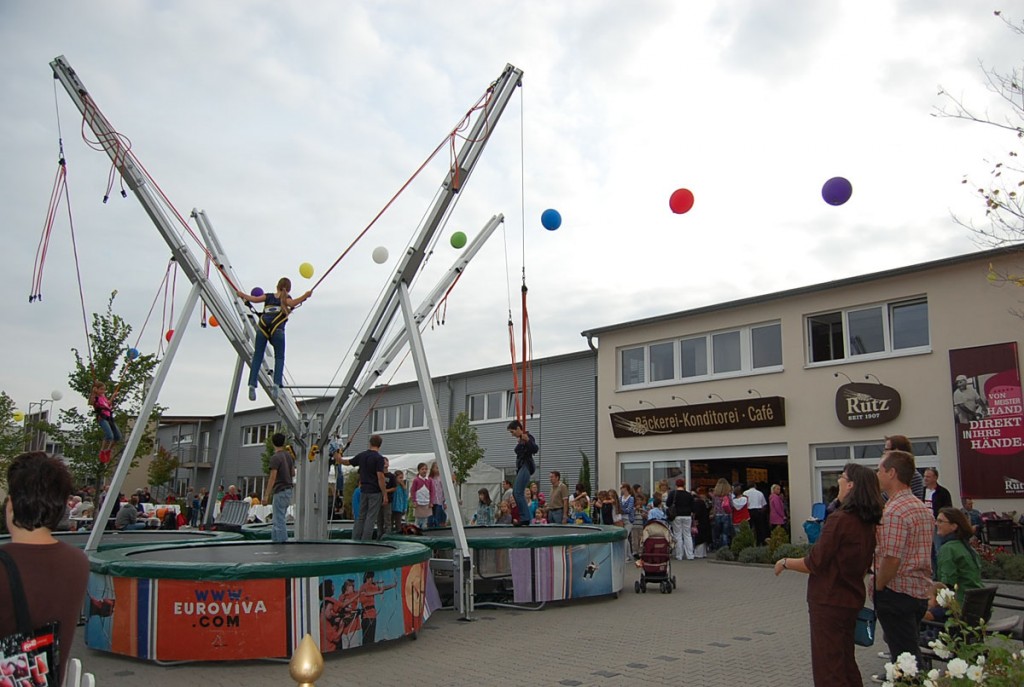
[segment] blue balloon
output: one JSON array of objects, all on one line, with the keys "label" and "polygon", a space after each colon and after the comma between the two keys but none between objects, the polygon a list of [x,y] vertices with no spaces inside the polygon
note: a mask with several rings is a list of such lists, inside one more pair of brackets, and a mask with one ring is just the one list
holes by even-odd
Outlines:
[{"label": "blue balloon", "polygon": [[826,181],[822,188],[822,196],[826,203],[835,206],[842,205],[848,201],[852,195],[852,184],[846,179],[842,177],[833,177]]},{"label": "blue balloon", "polygon": [[544,228],[550,231],[556,230],[560,227],[562,220],[560,213],[556,210],[552,209],[546,209],[541,216],[541,221]]},{"label": "blue balloon", "polygon": [[254,297],[259,297],[264,295],[264,292],[262,288],[258,287],[254,287],[251,291],[251,295]]},{"label": "blue balloon", "polygon": [[128,350],[127,354],[129,359],[133,360],[139,357],[140,353],[138,349],[133,347]]}]

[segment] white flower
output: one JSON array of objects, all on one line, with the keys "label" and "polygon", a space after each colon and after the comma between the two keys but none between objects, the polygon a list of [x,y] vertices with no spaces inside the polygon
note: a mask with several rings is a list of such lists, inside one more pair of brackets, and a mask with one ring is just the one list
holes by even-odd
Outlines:
[{"label": "white flower", "polygon": [[932,668],[927,674],[927,676],[929,679],[934,681],[939,679],[941,676],[940,670]]},{"label": "white flower", "polygon": [[902,674],[909,677],[913,677],[917,675],[918,671],[917,661],[915,656],[908,652],[904,652],[898,656],[897,661],[898,667]]},{"label": "white flower", "polygon": [[937,603],[943,608],[949,608],[949,603],[955,599],[955,591],[947,588],[938,591],[936,598]]},{"label": "white flower", "polygon": [[969,666],[966,672],[966,677],[973,682],[980,683],[984,678],[984,668],[980,665]]},{"label": "white flower", "polygon": [[985,665],[986,659],[987,658],[983,655],[979,655],[981,656],[978,656],[976,661],[977,665],[981,666]]},{"label": "white flower", "polygon": [[935,682],[931,679],[925,679],[923,683],[923,687],[937,687],[937,683]]},{"label": "white flower", "polygon": [[947,674],[954,678],[960,678],[965,677],[969,666],[965,660],[959,658],[955,658],[950,660],[947,666]]},{"label": "white flower", "polygon": [[884,666],[886,676],[886,680],[891,682],[896,680],[900,675],[896,667],[893,663],[887,662]]},{"label": "white flower", "polygon": [[930,641],[928,645],[935,653],[938,657],[944,660],[947,660],[953,656],[941,640],[937,639],[936,640]]}]

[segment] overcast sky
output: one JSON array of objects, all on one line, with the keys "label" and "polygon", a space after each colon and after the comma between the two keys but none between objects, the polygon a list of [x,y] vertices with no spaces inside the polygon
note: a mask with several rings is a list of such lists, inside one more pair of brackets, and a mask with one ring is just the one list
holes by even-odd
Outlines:
[{"label": "overcast sky", "polygon": [[[61,390],[61,408],[85,403],[66,387],[74,348],[85,344],[68,215],[63,205],[50,242],[41,303],[28,304],[32,270],[63,135],[86,309],[101,312],[111,291],[117,289],[116,308],[139,332],[165,272],[169,251],[134,196],[102,202],[110,161],[81,140],[81,118],[47,64],[65,54],[96,102],[181,213],[205,209],[243,283],[270,289],[281,275],[293,278],[295,296],[313,283],[298,276],[299,263],[311,262],[320,277],[510,62],[524,70],[523,86],[500,121],[412,296],[415,303],[457,255],[446,239],[457,230],[473,235],[496,212],[507,218],[453,291],[444,323],[424,332],[432,374],[437,375],[509,363],[506,321],[525,267],[536,358],[583,350],[585,329],[971,252],[978,249],[950,214],[983,222],[983,208],[961,181],[965,174],[983,179],[990,160],[1014,146],[1011,134],[934,116],[939,85],[997,116],[1001,105],[984,87],[979,63],[1005,69],[1019,64],[1021,44],[984,3],[958,0],[622,1],[270,2],[64,2],[0,2],[3,152],[0,186],[4,244],[0,264],[12,291],[0,344],[0,385],[22,408]],[[330,384],[347,367],[360,327],[444,177],[445,157],[428,167],[288,323],[287,373],[296,384]],[[160,400],[174,414],[223,413],[235,357],[220,329],[198,327],[198,312],[189,325]],[[840,174],[855,189],[848,204],[832,208],[820,198],[823,181]],[[163,333],[161,299],[138,347],[157,352]],[[669,194],[686,186],[697,200],[685,216],[669,211]],[[558,231],[544,231],[539,218],[545,207],[559,209],[564,222]],[[370,260],[379,245],[392,255],[384,266]],[[177,309],[186,300],[187,280],[178,278]],[[409,360],[394,380],[413,378]]]}]

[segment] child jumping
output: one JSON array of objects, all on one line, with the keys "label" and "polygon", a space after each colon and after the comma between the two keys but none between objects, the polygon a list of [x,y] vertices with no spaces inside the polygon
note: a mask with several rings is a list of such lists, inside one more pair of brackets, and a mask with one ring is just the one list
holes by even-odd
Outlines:
[{"label": "child jumping", "polygon": [[100,381],[94,381],[87,403],[96,411],[97,421],[104,434],[99,457],[101,463],[109,463],[113,446],[121,441],[122,436],[114,420],[111,402],[105,395],[106,389],[105,384]]},{"label": "child jumping", "polygon": [[273,346],[275,358],[273,376],[274,386],[271,390],[271,394],[274,398],[283,384],[283,376],[285,352],[285,325],[292,309],[311,297],[311,290],[296,299],[290,297],[291,282],[286,276],[278,281],[275,294],[264,293],[256,297],[236,289],[237,296],[250,303],[265,303],[264,308],[258,320],[254,353],[250,369],[248,399],[255,402],[259,371],[264,357],[268,341]]}]

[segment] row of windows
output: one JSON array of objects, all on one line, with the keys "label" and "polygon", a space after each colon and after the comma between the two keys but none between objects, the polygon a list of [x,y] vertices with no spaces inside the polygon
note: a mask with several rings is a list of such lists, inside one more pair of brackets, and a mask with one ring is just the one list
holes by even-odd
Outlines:
[{"label": "row of windows", "polygon": [[242,428],[242,446],[252,446],[263,445],[269,437],[277,431],[277,423],[268,423],[259,425],[246,426]]},{"label": "row of windows", "polygon": [[706,379],[716,376],[732,376],[781,368],[782,362],[781,324],[776,322],[733,330],[702,334],[677,340],[654,343],[621,350],[621,386],[627,386]]},{"label": "row of windows", "polygon": [[374,409],[371,422],[372,432],[377,433],[401,430],[425,428],[425,422],[423,403],[411,403]]},{"label": "row of windows", "polygon": [[[783,364],[781,323],[775,322],[722,331],[703,333],[674,340],[658,342],[621,349],[619,354],[620,386],[625,387],[696,381],[781,370]],[[854,360],[864,356],[877,357],[927,350],[930,344],[927,299],[922,298],[860,307],[806,316],[808,364]]]}]

